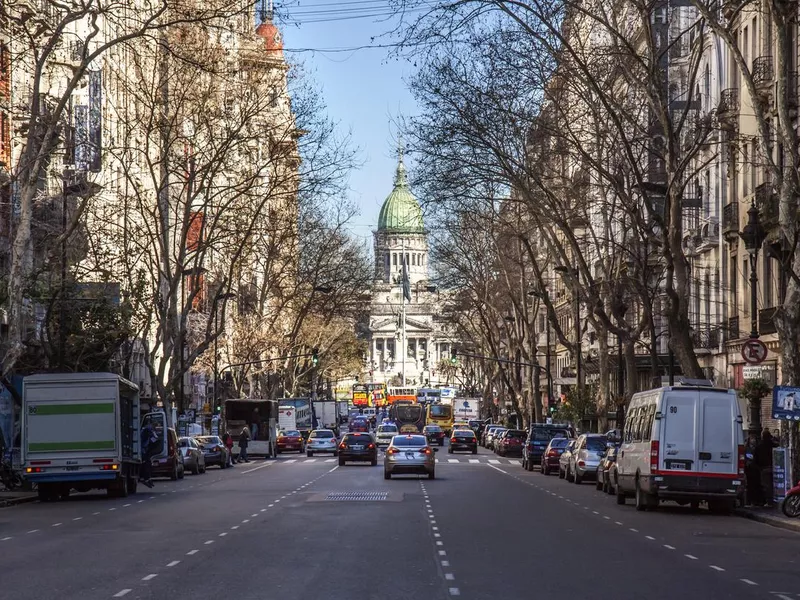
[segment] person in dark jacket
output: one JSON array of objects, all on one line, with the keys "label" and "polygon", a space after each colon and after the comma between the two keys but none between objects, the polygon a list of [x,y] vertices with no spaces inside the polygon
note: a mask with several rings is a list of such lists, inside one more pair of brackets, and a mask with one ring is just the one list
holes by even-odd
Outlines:
[{"label": "person in dark jacket", "polygon": [[773,455],[772,451],[777,445],[771,433],[768,429],[764,429],[761,441],[756,445],[754,458],[760,472],[761,489],[767,506],[774,506],[773,497]]},{"label": "person in dark jacket", "polygon": [[238,444],[239,442],[240,451],[237,462],[250,462],[247,456],[247,448],[250,438],[250,434],[248,428],[244,427],[239,437]]},{"label": "person in dark jacket", "polygon": [[763,491],[761,487],[760,469],[755,461],[755,454],[758,443],[757,436],[751,433],[748,438],[745,448],[745,477],[746,505],[758,506],[762,506],[764,503]]}]

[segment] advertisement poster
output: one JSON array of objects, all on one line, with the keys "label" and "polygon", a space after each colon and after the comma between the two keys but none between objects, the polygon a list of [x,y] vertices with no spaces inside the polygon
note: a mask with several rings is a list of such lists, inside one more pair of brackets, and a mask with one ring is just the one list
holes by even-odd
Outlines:
[{"label": "advertisement poster", "polygon": [[773,418],[778,419],[794,421],[800,421],[800,387],[777,386],[773,388],[773,401],[772,410]]},{"label": "advertisement poster", "polygon": [[787,491],[788,455],[786,448],[773,448],[773,490],[774,500],[776,504],[782,502],[785,497]]}]

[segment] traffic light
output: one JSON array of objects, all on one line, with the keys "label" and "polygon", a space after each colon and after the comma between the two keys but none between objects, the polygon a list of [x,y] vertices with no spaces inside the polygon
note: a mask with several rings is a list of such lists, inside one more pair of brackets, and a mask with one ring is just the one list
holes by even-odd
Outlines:
[{"label": "traffic light", "polygon": [[218,405],[216,408],[216,412],[219,413],[221,412],[221,407],[222,409],[221,405]]},{"label": "traffic light", "polygon": [[319,352],[318,348],[314,348],[312,349],[312,353],[311,360],[312,366],[316,367],[317,366],[319,362],[319,358],[318,354]]},{"label": "traffic light", "polygon": [[450,361],[451,365],[456,366],[458,363],[457,352],[455,348],[451,348],[451,356]]}]

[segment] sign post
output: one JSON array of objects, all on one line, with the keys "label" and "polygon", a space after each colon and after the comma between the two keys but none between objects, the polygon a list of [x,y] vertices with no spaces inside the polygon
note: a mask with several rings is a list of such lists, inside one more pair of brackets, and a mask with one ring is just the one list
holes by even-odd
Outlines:
[{"label": "sign post", "polygon": [[743,345],[741,351],[741,355],[748,364],[753,365],[759,365],[767,358],[768,350],[765,344],[756,338],[749,338]]}]

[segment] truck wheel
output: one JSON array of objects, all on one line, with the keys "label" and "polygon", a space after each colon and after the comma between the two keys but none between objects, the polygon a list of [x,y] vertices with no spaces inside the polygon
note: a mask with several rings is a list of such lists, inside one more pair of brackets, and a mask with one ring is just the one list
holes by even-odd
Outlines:
[{"label": "truck wheel", "polygon": [[177,481],[178,479],[178,467],[176,463],[170,476],[171,481]]},{"label": "truck wheel", "polygon": [[130,475],[128,478],[128,490],[130,494],[137,494],[138,481],[136,475]]},{"label": "truck wheel", "polygon": [[307,451],[306,455],[310,458],[313,457],[314,453],[310,451]]},{"label": "truck wheel", "polygon": [[40,483],[37,488],[37,493],[38,497],[41,502],[49,502],[54,499],[54,496],[50,484]]}]

